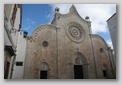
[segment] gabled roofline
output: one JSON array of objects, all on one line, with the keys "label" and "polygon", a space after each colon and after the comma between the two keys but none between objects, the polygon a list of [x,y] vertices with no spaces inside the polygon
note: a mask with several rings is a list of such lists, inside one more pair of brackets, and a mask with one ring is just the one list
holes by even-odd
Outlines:
[{"label": "gabled roofline", "polygon": [[57,13],[54,14],[54,17],[51,23],[51,24],[55,23],[56,18],[56,14],[57,15],[64,18],[69,16],[73,13],[77,15],[78,17],[84,21],[87,21],[81,17],[78,12],[75,6],[74,7],[73,3],[69,10],[69,12],[65,14]]}]

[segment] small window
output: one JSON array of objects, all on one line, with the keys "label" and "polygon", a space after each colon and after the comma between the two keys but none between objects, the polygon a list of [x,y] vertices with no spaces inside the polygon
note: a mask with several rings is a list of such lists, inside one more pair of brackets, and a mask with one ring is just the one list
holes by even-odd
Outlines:
[{"label": "small window", "polygon": [[47,41],[43,41],[42,45],[45,47],[49,46],[48,45],[48,42]]},{"label": "small window", "polygon": [[23,66],[23,62],[16,62],[16,66]]},{"label": "small window", "polygon": [[102,48],[100,48],[100,52],[103,53],[104,51],[104,49]]}]

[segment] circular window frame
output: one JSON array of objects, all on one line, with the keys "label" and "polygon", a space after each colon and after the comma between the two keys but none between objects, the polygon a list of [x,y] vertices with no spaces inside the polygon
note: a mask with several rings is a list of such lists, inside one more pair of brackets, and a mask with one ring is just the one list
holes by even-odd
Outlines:
[{"label": "circular window frame", "polygon": [[[68,38],[72,41],[76,43],[81,43],[85,38],[85,31],[83,27],[79,24],[75,22],[71,22],[73,23],[68,24],[68,26],[67,26],[65,31]],[[80,38],[74,38],[76,37],[72,36],[71,32],[71,28],[74,27],[78,30],[79,30],[79,34],[80,32],[79,37]]]},{"label": "circular window frame", "polygon": [[42,44],[43,47],[48,47],[49,44],[48,41],[43,41]]}]

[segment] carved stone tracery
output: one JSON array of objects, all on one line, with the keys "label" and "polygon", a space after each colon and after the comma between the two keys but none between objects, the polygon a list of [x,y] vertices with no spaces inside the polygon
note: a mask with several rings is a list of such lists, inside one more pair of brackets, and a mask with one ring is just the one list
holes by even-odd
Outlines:
[{"label": "carved stone tracery", "polygon": [[66,33],[69,39],[73,41],[74,42],[79,43],[83,40],[85,36],[85,32],[83,28],[80,24],[75,23],[71,23],[67,26],[66,31]]}]

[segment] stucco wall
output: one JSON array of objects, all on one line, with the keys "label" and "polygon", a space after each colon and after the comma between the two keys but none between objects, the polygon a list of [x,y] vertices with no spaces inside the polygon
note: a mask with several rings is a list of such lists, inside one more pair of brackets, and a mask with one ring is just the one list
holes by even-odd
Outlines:
[{"label": "stucco wall", "polygon": [[[18,29],[20,29],[19,26],[21,22],[21,13],[20,9],[22,8],[17,7],[17,12],[15,16],[16,16],[15,21],[15,23],[14,28],[11,23],[11,19],[12,17],[15,4],[5,4],[4,7],[4,43],[5,47],[3,48],[9,47],[9,49],[5,49],[5,62],[7,62],[6,55],[6,51],[7,51],[12,55],[9,56],[11,63],[10,61],[10,65],[8,75],[8,79],[10,79],[12,75],[14,61],[16,54],[15,56],[16,52],[15,51],[17,47],[18,33]],[[11,30],[15,28],[16,28],[15,30]],[[6,67],[6,64],[3,65]]]},{"label": "stucco wall", "polygon": [[[18,35],[19,33],[18,38],[17,45],[16,58],[14,63],[13,74],[12,79],[23,79],[24,73],[25,60],[26,54],[26,38],[23,38],[23,36],[19,31]],[[16,62],[21,62],[24,64],[21,66],[16,66]]]},{"label": "stucco wall", "polygon": [[115,14],[107,21],[110,33],[110,34],[112,41],[113,47],[116,54],[117,46],[117,42],[118,40],[117,41],[118,37],[118,33],[117,35],[118,31],[117,26],[116,27],[117,21],[117,17],[116,19],[117,15]]}]

